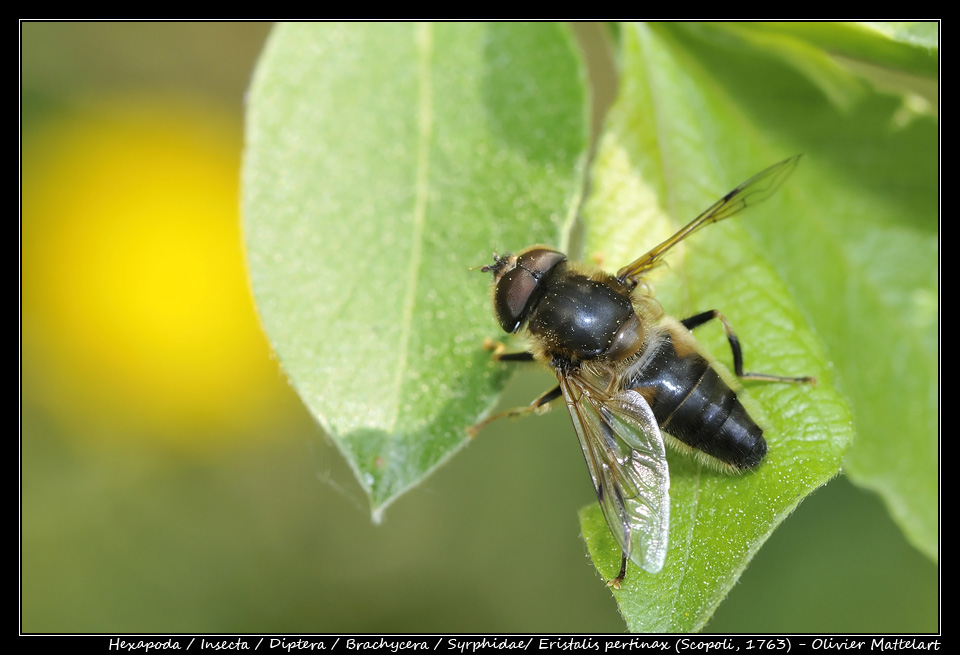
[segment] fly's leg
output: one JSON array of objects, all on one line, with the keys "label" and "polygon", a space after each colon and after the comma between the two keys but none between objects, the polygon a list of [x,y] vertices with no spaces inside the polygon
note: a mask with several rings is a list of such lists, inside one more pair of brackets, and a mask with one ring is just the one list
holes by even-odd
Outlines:
[{"label": "fly's leg", "polygon": [[[557,385],[540,396],[527,406],[513,408],[493,415],[467,428],[467,432],[470,437],[475,437],[483,427],[496,420],[507,417],[520,417],[535,413],[540,414],[544,413],[549,410],[549,403],[562,396],[562,391],[560,385]],[[526,359],[509,359],[505,361],[527,361]],[[518,356],[523,353],[517,353]]]},{"label": "fly's leg", "polygon": [[607,582],[607,586],[611,587],[618,590],[621,588],[621,584],[625,577],[627,565],[627,554],[624,552],[621,553],[621,565],[617,577]]},{"label": "fly's leg", "polygon": [[[532,413],[544,413],[549,410],[549,403],[562,396],[562,391],[559,384],[540,396],[529,405],[510,409],[493,415],[467,428],[467,432],[471,437],[475,437],[483,427],[492,422],[501,418],[526,416]],[[485,347],[493,352],[493,358],[499,361],[516,362],[531,362],[536,360],[531,352],[505,352],[505,347],[502,343],[486,340]]]},{"label": "fly's leg", "polygon": [[683,320],[680,323],[690,331],[713,319],[719,319],[724,329],[733,354],[735,374],[740,378],[746,380],[754,380],[776,382],[801,383],[808,383],[815,386],[817,381],[815,377],[809,376],[791,377],[757,373],[744,372],[742,350],[738,339],[725,316],[717,310],[709,310]]},{"label": "fly's leg", "polygon": [[523,362],[534,361],[534,355],[530,352],[506,352],[506,346],[501,342],[495,341],[489,338],[485,338],[483,345],[484,349],[492,351],[492,358],[499,361],[512,361]]},{"label": "fly's leg", "polygon": [[499,361],[529,362],[535,361],[533,354],[529,352],[520,352],[508,353],[505,352],[501,353],[494,353],[494,358]]}]

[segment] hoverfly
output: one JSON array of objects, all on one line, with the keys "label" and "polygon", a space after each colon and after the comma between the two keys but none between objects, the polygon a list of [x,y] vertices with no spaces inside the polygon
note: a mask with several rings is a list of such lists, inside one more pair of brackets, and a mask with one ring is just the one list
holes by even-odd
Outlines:
[{"label": "hoverfly", "polygon": [[608,583],[618,589],[625,575],[628,560],[652,574],[662,570],[667,552],[670,518],[669,475],[664,434],[671,445],[696,453],[730,471],[741,472],[757,468],[768,450],[762,431],[749,415],[737,396],[712,367],[690,331],[712,319],[720,319],[732,351],[735,373],[742,380],[816,383],[812,377],[786,377],[744,372],[741,346],[725,316],[713,309],[679,321],[666,315],[644,278],[671,248],[701,228],[727,218],[770,196],[794,170],[800,158],[796,155],[762,171],[725,195],[682,229],[613,275],[569,262],[564,253],[536,245],[517,254],[494,255],[494,263],[480,269],[494,274],[493,304],[497,320],[506,333],[526,332],[530,346],[529,352],[503,353],[501,345],[493,356],[504,361],[538,361],[554,369],[559,384],[525,407],[492,416],[470,428],[471,434],[498,417],[546,410],[549,402],[563,397],[572,420],[605,518],[622,552],[619,575]]}]

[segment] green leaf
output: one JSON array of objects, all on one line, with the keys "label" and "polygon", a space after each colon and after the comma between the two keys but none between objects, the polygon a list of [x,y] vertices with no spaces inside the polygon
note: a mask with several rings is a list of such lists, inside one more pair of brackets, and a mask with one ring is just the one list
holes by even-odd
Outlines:
[{"label": "green leaf", "polygon": [[[838,23],[822,22],[812,23],[788,22],[784,23],[717,23],[706,26],[700,31],[704,38],[715,41],[735,41],[747,44],[767,58],[777,59],[808,79],[842,112],[853,111],[870,91],[871,85],[881,88],[892,88],[900,92],[936,93],[930,82],[938,73],[938,23],[864,23],[850,22]],[[699,31],[698,26],[691,26],[691,31]]]},{"label": "green leaf", "polygon": [[252,285],[261,320],[283,368],[306,405],[346,457],[369,498],[375,514],[466,443],[465,429],[490,407],[504,380],[505,368],[493,364],[481,343],[498,332],[489,307],[488,277],[469,269],[490,261],[492,249],[540,241],[554,243],[578,203],[587,137],[586,85],[576,47],[566,27],[554,24],[299,24],[278,26],[260,60],[250,94],[244,172],[244,227]]},{"label": "green leaf", "polygon": [[[814,389],[791,385],[749,383],[744,390],[752,413],[766,431],[771,451],[758,472],[735,478],[703,469],[684,455],[671,456],[672,531],[667,565],[656,577],[631,568],[617,600],[631,631],[688,631],[701,629],[761,544],[805,495],[837,473],[852,435],[845,395],[857,418],[858,440],[844,462],[854,480],[881,492],[913,543],[933,557],[936,552],[937,473],[936,392],[936,121],[906,94],[892,96],[866,88],[844,106],[791,58],[770,57],[770,33],[741,39],[730,36],[750,28],[672,24],[628,27],[622,31],[621,90],[598,149],[586,211],[586,253],[599,254],[613,269],[660,241],[747,177],[789,155],[805,153],[797,172],[772,199],[736,218],[703,231],[678,248],[655,283],[665,310],[680,317],[714,307],[726,313],[744,346],[747,369],[788,375],[814,374],[821,383]],[[580,514],[589,549],[606,578],[614,576],[620,557],[595,507]],[[702,327],[697,335],[722,364],[731,360],[721,330]]]},{"label": "green leaf", "polygon": [[[822,61],[821,54],[830,55],[836,65],[843,66],[850,65],[854,60],[889,70],[899,70],[934,77],[938,74],[939,23],[931,22],[833,22],[729,23],[712,25],[720,32],[730,30],[743,40],[770,48],[776,53],[787,53],[791,50],[802,51],[805,58]],[[798,57],[793,62],[800,73],[809,67]]]}]

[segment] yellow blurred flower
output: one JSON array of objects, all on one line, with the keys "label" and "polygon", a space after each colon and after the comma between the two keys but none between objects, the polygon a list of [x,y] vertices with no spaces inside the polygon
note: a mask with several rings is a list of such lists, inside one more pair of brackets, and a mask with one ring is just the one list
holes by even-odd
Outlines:
[{"label": "yellow blurred flower", "polygon": [[24,139],[22,257],[24,399],[50,407],[81,432],[157,437],[171,443],[206,449],[218,440],[236,440],[237,432],[266,434],[289,395],[258,326],[246,282],[240,234],[238,188],[241,142],[240,118],[170,100],[114,99],[108,106],[62,118]]}]

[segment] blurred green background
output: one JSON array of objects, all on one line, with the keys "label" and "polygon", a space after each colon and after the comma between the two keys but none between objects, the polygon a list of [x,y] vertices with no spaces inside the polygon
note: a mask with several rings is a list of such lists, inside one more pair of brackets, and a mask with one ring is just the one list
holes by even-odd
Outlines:
[{"label": "blurred green background", "polygon": [[[21,461],[22,631],[27,632],[407,632],[411,631],[582,632],[623,631],[615,605],[587,557],[575,513],[593,494],[569,421],[561,412],[492,429],[388,510],[383,525],[375,526],[352,474],[289,389],[258,326],[246,282],[238,210],[244,91],[270,26],[252,23],[22,23],[22,42],[22,454]],[[938,568],[908,545],[877,499],[840,479],[815,494],[772,536],[708,626],[711,631],[757,632],[806,631],[937,631]],[[549,374],[523,372],[508,389],[503,405],[524,404],[550,385]],[[610,99],[608,60],[601,56],[592,72],[600,97]]]}]

